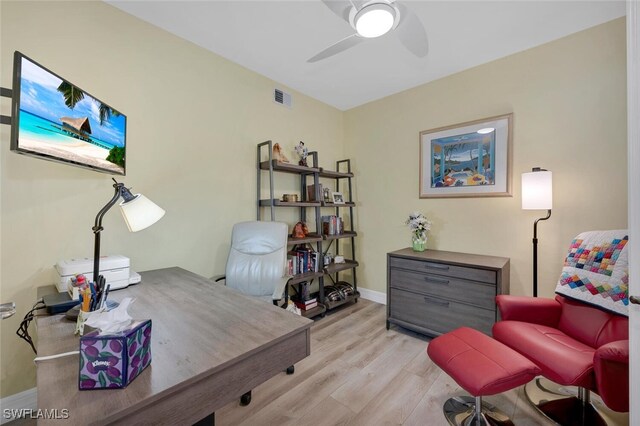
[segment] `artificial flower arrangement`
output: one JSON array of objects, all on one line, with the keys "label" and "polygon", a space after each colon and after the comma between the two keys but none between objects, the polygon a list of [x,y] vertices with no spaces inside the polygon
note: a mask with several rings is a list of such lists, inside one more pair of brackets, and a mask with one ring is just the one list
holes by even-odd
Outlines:
[{"label": "artificial flower arrangement", "polygon": [[426,247],[427,236],[427,232],[431,229],[432,223],[422,212],[412,212],[409,216],[405,223],[408,225],[412,232],[412,236],[413,250],[418,251],[424,251]]}]

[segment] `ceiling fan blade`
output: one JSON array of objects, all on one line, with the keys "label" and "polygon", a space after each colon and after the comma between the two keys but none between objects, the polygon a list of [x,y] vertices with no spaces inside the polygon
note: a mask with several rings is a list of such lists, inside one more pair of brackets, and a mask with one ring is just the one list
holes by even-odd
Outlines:
[{"label": "ceiling fan blade", "polygon": [[350,48],[364,41],[364,39],[356,34],[353,34],[335,43],[322,51],[306,61],[309,63],[313,63],[326,58],[334,55]]},{"label": "ceiling fan blade", "polygon": [[395,31],[403,45],[412,53],[417,56],[422,58],[428,54],[429,47],[427,35],[424,26],[418,17],[409,9],[401,3],[396,2],[395,5],[399,8],[401,15],[401,20]]},{"label": "ceiling fan blade", "polygon": [[349,0],[322,0],[323,3],[335,14],[339,17],[344,20],[348,23],[349,21],[349,14],[352,4]]},{"label": "ceiling fan blade", "polygon": [[369,0],[350,0],[350,1],[356,9],[356,10],[360,10],[365,4],[369,2]]}]

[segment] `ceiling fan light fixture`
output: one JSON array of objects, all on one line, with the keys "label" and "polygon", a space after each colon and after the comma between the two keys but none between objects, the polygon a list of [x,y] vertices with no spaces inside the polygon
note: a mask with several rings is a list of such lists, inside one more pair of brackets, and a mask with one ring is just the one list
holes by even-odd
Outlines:
[{"label": "ceiling fan light fixture", "polygon": [[382,36],[391,30],[394,24],[396,15],[396,10],[391,6],[385,3],[374,3],[363,8],[355,14],[354,22],[356,31],[361,37],[370,38],[374,38]]}]

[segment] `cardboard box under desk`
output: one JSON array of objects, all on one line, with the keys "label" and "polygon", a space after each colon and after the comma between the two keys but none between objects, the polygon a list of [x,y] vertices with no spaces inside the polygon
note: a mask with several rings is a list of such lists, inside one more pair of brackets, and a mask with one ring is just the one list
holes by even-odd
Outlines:
[{"label": "cardboard box under desk", "polygon": [[100,335],[97,330],[86,334],[80,338],[80,357],[79,390],[114,388],[124,388],[140,374],[151,362],[151,336],[152,324],[150,319],[141,321],[135,321],[125,330],[112,334]]}]

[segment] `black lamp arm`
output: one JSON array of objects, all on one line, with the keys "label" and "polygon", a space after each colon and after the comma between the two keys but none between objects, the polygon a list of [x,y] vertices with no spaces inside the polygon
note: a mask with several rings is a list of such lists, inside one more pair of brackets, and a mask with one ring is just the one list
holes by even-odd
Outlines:
[{"label": "black lamp arm", "polygon": [[534,242],[537,242],[537,225],[539,221],[541,221],[549,219],[551,216],[551,210],[550,208],[547,212],[547,216],[542,218],[538,218],[534,223],[533,236]]},{"label": "black lamp arm", "polygon": [[114,196],[112,198],[98,213],[95,220],[95,223],[92,229],[95,235],[94,244],[94,254],[93,277],[93,282],[98,282],[99,270],[100,246],[100,233],[103,229],[102,224],[102,219],[107,212],[118,200],[121,197],[125,198],[125,201],[129,201],[132,197],[130,192],[124,185],[124,183],[120,183],[113,179],[114,183],[113,187],[115,190]]},{"label": "black lamp arm", "polygon": [[124,183],[119,183],[113,179],[114,183],[113,187],[115,188],[115,192],[113,197],[98,213],[96,217],[94,226],[92,229],[95,235],[103,230],[102,224],[102,220],[104,216],[107,212],[118,200],[122,194],[122,190],[124,187]]}]

